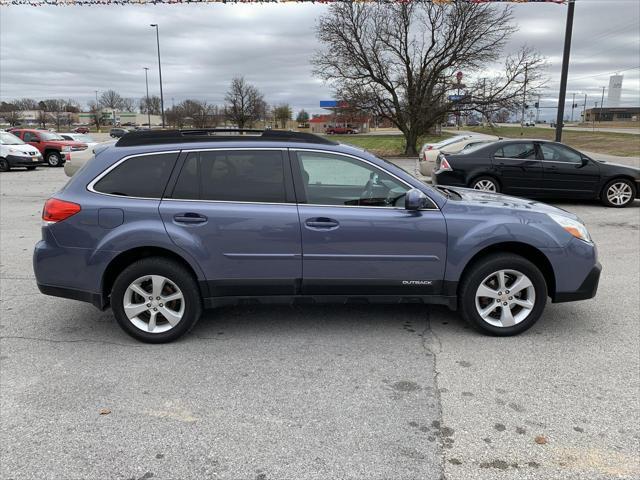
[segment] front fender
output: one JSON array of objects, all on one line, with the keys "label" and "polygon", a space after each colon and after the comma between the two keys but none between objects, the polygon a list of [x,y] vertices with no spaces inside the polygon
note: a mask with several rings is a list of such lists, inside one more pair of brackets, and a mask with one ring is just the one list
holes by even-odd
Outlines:
[{"label": "front fender", "polygon": [[542,252],[565,248],[572,237],[552,222],[546,214],[533,212],[526,213],[513,210],[503,212],[499,209],[480,207],[476,215],[469,215],[469,211],[449,212],[445,215],[448,233],[448,248],[445,280],[458,281],[464,269],[471,259],[479,252],[490,246],[502,243],[520,243],[536,248]]}]

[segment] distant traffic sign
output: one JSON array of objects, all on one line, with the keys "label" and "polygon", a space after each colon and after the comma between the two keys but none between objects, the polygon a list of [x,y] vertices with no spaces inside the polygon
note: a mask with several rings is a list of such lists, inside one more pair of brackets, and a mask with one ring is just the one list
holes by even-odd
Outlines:
[{"label": "distant traffic sign", "polygon": [[465,95],[449,95],[448,97],[449,101],[453,101],[454,102],[459,101],[463,99],[464,99]]}]

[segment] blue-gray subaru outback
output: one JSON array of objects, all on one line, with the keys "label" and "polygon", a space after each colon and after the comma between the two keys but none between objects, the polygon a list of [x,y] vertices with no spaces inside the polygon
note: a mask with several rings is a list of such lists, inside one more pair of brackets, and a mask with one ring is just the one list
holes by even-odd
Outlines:
[{"label": "blue-gray subaru outback", "polygon": [[595,296],[601,269],[594,245],[585,226],[575,215],[539,202],[461,188],[429,187],[398,167],[357,148],[336,143],[311,134],[277,131],[176,130],[131,132],[87,162],[44,206],[42,236],[34,251],[34,268],[39,289],[46,294],[90,302],[102,310],[110,305],[119,324],[130,335],[142,341],[157,343],[175,340],[194,326],[204,308],[246,302],[410,302],[443,304],[460,311],[465,320],[485,333],[503,336],[518,334],[532,326],[541,315],[549,296],[554,303],[586,299]]}]

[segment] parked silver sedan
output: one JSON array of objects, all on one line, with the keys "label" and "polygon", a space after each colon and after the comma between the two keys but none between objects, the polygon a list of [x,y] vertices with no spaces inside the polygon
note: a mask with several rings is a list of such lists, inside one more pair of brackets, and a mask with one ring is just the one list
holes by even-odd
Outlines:
[{"label": "parked silver sedan", "polygon": [[89,160],[94,156],[109,146],[115,143],[116,139],[104,142],[96,143],[85,150],[74,152],[70,152],[69,158],[67,160],[64,165],[64,171],[67,176],[71,177]]}]

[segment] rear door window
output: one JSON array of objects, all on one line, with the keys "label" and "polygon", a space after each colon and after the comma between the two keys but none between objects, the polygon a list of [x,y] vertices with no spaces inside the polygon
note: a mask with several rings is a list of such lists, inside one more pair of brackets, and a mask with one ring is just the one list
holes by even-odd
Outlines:
[{"label": "rear door window", "polygon": [[225,151],[192,152],[185,160],[171,197],[175,199],[217,201],[264,203],[286,203],[284,160],[282,152],[278,150]]},{"label": "rear door window", "polygon": [[113,195],[130,197],[158,199],[162,198],[163,193],[177,157],[177,153],[164,153],[131,157],[120,164],[95,183],[93,189],[98,192]]},{"label": "rear door window", "polygon": [[495,152],[494,156],[500,158],[523,159],[536,159],[536,154],[535,147],[533,142],[523,142],[521,143],[515,143],[504,145]]}]

